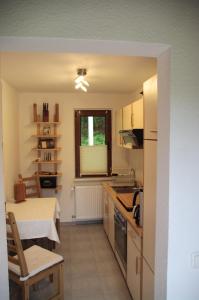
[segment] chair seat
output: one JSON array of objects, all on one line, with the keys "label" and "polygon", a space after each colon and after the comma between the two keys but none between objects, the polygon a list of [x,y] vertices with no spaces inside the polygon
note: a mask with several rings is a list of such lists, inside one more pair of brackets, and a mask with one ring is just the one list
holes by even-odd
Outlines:
[{"label": "chair seat", "polygon": [[64,260],[62,256],[50,251],[36,245],[34,245],[24,251],[25,259],[27,264],[28,272],[29,274],[25,277],[21,277],[20,267],[11,262],[8,263],[9,266],[9,270],[19,276],[21,281],[27,280],[27,279],[52,266]]}]

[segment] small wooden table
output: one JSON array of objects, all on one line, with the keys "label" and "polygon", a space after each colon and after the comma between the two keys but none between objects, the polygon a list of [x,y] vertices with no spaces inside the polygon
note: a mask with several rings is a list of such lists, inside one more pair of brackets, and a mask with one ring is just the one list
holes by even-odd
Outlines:
[{"label": "small wooden table", "polygon": [[21,240],[30,240],[35,239],[46,238],[54,242],[60,243],[59,236],[59,225],[60,211],[59,204],[56,198],[27,198],[25,202],[16,203],[6,202],[6,211],[8,212],[10,211],[14,213],[18,228],[19,233]]}]

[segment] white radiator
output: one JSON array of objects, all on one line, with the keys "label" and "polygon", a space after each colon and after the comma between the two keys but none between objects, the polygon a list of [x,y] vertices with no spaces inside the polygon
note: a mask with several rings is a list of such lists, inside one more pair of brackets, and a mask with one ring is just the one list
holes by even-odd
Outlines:
[{"label": "white radiator", "polygon": [[89,186],[75,186],[75,194],[76,214],[76,219],[77,221],[86,220],[94,220],[101,219],[102,217],[102,209],[103,205],[102,198],[102,186],[100,185],[91,185]]}]

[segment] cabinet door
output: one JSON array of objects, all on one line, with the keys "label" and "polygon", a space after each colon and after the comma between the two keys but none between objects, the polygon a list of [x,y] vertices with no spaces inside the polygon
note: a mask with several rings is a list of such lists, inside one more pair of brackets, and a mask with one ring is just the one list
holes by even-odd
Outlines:
[{"label": "cabinet door", "polygon": [[135,245],[133,241],[133,238],[130,231],[128,231],[127,242],[127,284],[129,288],[131,294],[133,298],[133,300],[140,300],[141,288],[141,254],[137,247]]},{"label": "cabinet door", "polygon": [[108,199],[108,224],[109,230],[108,237],[111,245],[114,251],[115,247],[115,236],[114,219],[114,204],[111,198],[109,196]]},{"label": "cabinet door", "polygon": [[144,97],[144,138],[147,139],[157,139],[157,76],[155,75],[144,83],[143,87]]},{"label": "cabinet door", "polygon": [[142,300],[154,300],[154,274],[147,264],[143,258],[143,273],[142,290]]},{"label": "cabinet door", "polygon": [[116,111],[116,124],[115,122],[116,126],[115,124],[116,133],[115,131],[116,138],[116,142],[118,146],[122,146],[123,142],[122,144],[122,139],[120,133],[119,135],[119,131],[123,129],[122,121],[123,113],[122,107],[121,109]]},{"label": "cabinet door", "polygon": [[154,269],[155,245],[155,226],[156,216],[155,218],[156,212],[156,167],[157,145],[157,141],[150,141],[146,140],[148,141],[144,141],[144,202],[143,225],[143,255],[146,260],[150,266],[153,271]]},{"label": "cabinet door", "polygon": [[142,129],[143,127],[143,98],[139,98],[141,99],[135,101],[135,102],[132,103],[132,118],[133,128],[135,128]]},{"label": "cabinet door", "polygon": [[130,104],[124,107],[123,108],[123,130],[133,129],[132,128],[132,105]]},{"label": "cabinet door", "polygon": [[108,195],[106,191],[107,190],[103,190],[103,223],[104,229],[107,235],[108,235],[109,228],[107,227],[109,226],[108,223]]}]

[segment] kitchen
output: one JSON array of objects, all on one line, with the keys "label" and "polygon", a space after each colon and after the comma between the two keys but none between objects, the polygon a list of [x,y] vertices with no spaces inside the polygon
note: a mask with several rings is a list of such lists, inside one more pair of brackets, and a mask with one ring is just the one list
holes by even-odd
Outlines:
[{"label": "kitchen", "polygon": [[[29,174],[34,172],[35,170],[30,162],[35,158],[35,153],[29,151],[34,145],[35,141],[30,138],[35,129],[31,124],[30,126],[32,115],[32,106],[36,101],[41,106],[42,102],[48,102],[50,107],[59,101],[62,114],[60,120],[61,118],[60,130],[64,137],[59,140],[64,152],[66,148],[68,157],[74,157],[74,148],[72,147],[74,138],[72,127],[73,121],[73,115],[71,112],[70,104],[68,101],[67,106],[63,104],[66,99],[69,99],[74,104],[72,106],[76,108],[81,107],[81,101],[84,100],[84,108],[100,108],[105,107],[111,108],[113,104],[115,108],[114,112],[127,104],[132,100],[140,97],[140,88],[138,93],[137,91],[134,96],[127,94],[116,94],[118,95],[102,94],[97,95],[89,94],[85,95],[78,94],[78,99],[71,94],[66,98],[66,94],[62,93],[62,94],[45,93],[23,92],[19,97],[19,103],[20,107],[18,123],[19,122],[19,133],[14,132],[15,128],[13,126],[9,129],[9,122],[5,128],[6,132],[11,136],[10,141],[6,140],[6,135],[4,135],[5,139],[5,156],[11,154],[10,153],[10,147],[7,146],[8,142],[18,144],[20,150],[18,154],[20,158],[20,167],[16,165],[19,161],[15,159],[11,169],[9,165],[11,162],[6,156],[5,159],[5,169],[7,181],[7,197],[8,199],[12,198],[12,185],[8,178],[11,178],[12,183],[15,179],[19,169],[24,174]],[[69,172],[71,177],[70,178],[66,170],[74,169],[74,161],[70,159],[66,161],[66,159],[62,153],[62,169],[63,175],[61,181],[62,181],[63,191],[57,194],[59,200],[62,208],[62,221],[72,221],[74,217],[73,216],[75,202],[70,200],[75,196],[73,188],[74,184],[74,172]],[[138,181],[142,181],[143,171],[142,172],[143,157],[142,159],[143,150],[139,149],[131,150],[124,147],[119,147],[113,143],[113,170],[121,169],[124,170],[129,169],[129,164],[136,169],[136,178]],[[5,94],[7,97],[14,98],[14,91],[7,86],[7,90]],[[16,112],[18,107],[6,107],[4,108],[12,110],[15,119],[17,117]],[[113,112],[113,139],[115,139],[115,117]],[[75,186],[80,182],[87,180],[85,179],[75,179]],[[36,86],[37,91],[41,90],[41,86]],[[17,136],[19,137],[19,141],[15,141]],[[134,153],[133,158],[131,154],[133,150]],[[151,77],[154,73],[147,76]],[[47,196],[50,192],[46,192]],[[9,121],[6,119],[5,123]],[[17,150],[15,154],[17,157]],[[110,101],[112,98],[112,104]]]},{"label": "kitchen", "polygon": [[[1,51],[45,51],[72,52],[89,52],[110,54],[157,57],[158,65],[158,130],[158,148],[157,223],[157,238],[156,277],[155,292],[157,299],[198,299],[199,290],[198,281],[197,258],[199,246],[198,233],[198,215],[199,205],[196,186],[198,185],[198,149],[199,145],[198,136],[198,114],[199,108],[198,95],[199,91],[198,78],[198,7],[196,2],[172,2],[148,1],[138,2],[130,1],[123,3],[112,1],[102,2],[89,1],[85,3],[78,4],[74,1],[69,3],[63,0],[58,3],[28,2],[17,2],[14,6],[12,1],[4,1],[1,6],[1,34],[0,43]],[[1,262],[1,295],[8,295],[8,283],[6,274],[7,266],[4,227],[3,223],[4,215],[0,214],[1,224]],[[1,183],[1,212],[4,205],[4,191]],[[13,135],[9,142],[15,141],[15,126],[11,126]],[[67,204],[67,208],[73,209],[72,201]],[[8,156],[8,162],[12,159],[13,151]],[[13,123],[17,114],[13,114],[12,119]],[[72,197],[72,193],[67,192],[67,197]],[[2,178],[2,159],[1,162],[1,180]],[[189,197],[186,196],[189,189]],[[17,177],[13,175],[13,180]]]}]

